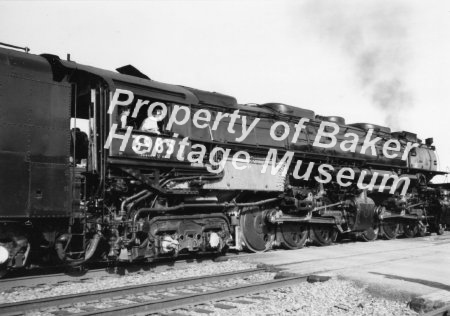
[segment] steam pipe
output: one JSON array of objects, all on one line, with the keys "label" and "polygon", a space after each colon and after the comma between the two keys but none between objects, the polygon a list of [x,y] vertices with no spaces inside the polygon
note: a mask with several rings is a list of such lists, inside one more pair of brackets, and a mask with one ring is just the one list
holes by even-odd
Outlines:
[{"label": "steam pipe", "polygon": [[134,199],[138,198],[146,193],[150,192],[148,190],[144,190],[132,196],[125,199],[121,204],[121,206],[120,213],[124,215],[128,212],[125,211],[125,205]]},{"label": "steam pipe", "polygon": [[417,206],[423,205],[425,203],[421,202],[419,203],[415,203],[417,204],[410,205],[405,208],[409,208],[407,209],[412,208],[413,208]]},{"label": "steam pipe", "polygon": [[91,243],[88,249],[86,250],[84,259],[75,259],[67,258],[65,249],[64,248],[63,243],[69,241],[70,243],[70,234],[64,234],[57,238],[55,245],[55,249],[58,256],[61,261],[68,263],[71,265],[78,265],[83,263],[87,261],[92,257],[96,250],[98,246],[101,236],[100,234],[95,234],[91,240]]},{"label": "steam pipe", "polygon": [[194,180],[199,179],[200,181],[203,180],[212,180],[219,179],[223,178],[223,173],[221,173],[217,175],[213,175],[195,176],[190,176],[174,178],[170,178],[163,181],[161,185],[159,186],[164,187],[168,182],[173,181],[181,181]]},{"label": "steam pipe", "polygon": [[[151,196],[152,194],[151,192],[147,192],[145,195],[141,196],[134,201],[131,202],[129,207],[130,211],[133,207],[135,205]],[[127,213],[128,215],[128,212]]]}]

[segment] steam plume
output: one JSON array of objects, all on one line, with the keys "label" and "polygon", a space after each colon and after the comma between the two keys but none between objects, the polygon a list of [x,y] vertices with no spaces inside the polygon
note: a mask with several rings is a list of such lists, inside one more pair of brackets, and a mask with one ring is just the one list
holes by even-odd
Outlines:
[{"label": "steam plume", "polygon": [[410,18],[410,11],[403,6],[401,2],[377,1],[335,1],[311,0],[304,7],[304,12],[320,36],[333,43],[350,58],[356,73],[357,81],[365,93],[370,97],[373,104],[383,111],[386,125],[392,128],[399,128],[401,112],[413,106],[413,97],[408,87],[407,75],[410,45],[407,29]]}]

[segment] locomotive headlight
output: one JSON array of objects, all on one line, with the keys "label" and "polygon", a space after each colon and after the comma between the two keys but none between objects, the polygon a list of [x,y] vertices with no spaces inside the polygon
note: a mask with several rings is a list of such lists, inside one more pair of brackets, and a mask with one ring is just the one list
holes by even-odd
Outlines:
[{"label": "locomotive headlight", "polygon": [[0,245],[0,264],[2,264],[6,262],[8,260],[9,256],[9,251],[4,247]]}]

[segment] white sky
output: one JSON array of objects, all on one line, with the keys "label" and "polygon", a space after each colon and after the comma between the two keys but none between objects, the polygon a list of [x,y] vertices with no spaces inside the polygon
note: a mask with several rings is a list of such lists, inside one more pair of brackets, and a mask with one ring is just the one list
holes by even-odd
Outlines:
[{"label": "white sky", "polygon": [[[370,0],[246,1],[78,1],[27,1],[0,1],[0,42],[31,47],[31,54],[52,53],[64,58],[68,52],[76,62],[112,70],[126,64],[132,64],[154,80],[229,94],[237,98],[240,103],[280,102],[314,110],[316,114],[343,116],[348,123],[363,122],[394,126],[393,130],[405,130],[417,133],[421,139],[433,136],[443,171],[450,166],[449,119],[450,115],[450,1],[416,1]],[[392,85],[384,85],[384,90],[376,90],[386,82],[395,84],[398,89],[391,92]],[[383,100],[384,108],[377,105],[377,100]]]}]

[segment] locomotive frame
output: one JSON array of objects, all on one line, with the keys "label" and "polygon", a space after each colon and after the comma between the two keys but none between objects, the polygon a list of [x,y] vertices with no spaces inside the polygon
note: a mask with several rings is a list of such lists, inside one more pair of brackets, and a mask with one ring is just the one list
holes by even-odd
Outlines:
[{"label": "locomotive frame", "polygon": [[[352,233],[369,242],[381,235],[391,240],[401,233],[410,238],[433,230],[441,234],[450,222],[449,192],[445,186],[430,186],[430,180],[439,173],[432,140],[421,143],[415,134],[403,131],[391,133],[389,128],[365,123],[347,124],[343,118],[318,116],[313,111],[278,103],[240,105],[232,96],[153,81],[130,65],[113,72],[79,64],[49,54],[35,55],[0,47],[0,193],[0,273],[33,265],[45,265],[56,261],[69,265],[80,265],[89,260],[118,261],[152,260],[161,257],[172,257],[192,253],[222,253],[228,249],[266,251],[278,246],[294,249],[302,248],[308,238],[320,245],[328,245],[336,240],[338,233]],[[337,145],[327,149],[313,146],[314,137],[322,126],[320,122],[331,122],[363,139],[371,132],[382,140],[374,156],[347,152]],[[155,134],[138,130],[151,104],[164,105],[170,115],[176,106],[190,108],[190,121],[167,129],[167,120],[158,122],[161,133]],[[379,179],[374,180],[372,190],[362,189],[354,183],[346,187],[338,185],[337,174],[346,167],[357,175],[382,175],[391,185],[381,188]],[[281,121],[292,127],[306,117],[308,121],[295,143],[273,140],[267,133],[274,122]],[[241,130],[258,119],[248,138],[238,142],[226,126],[237,110],[250,121],[235,125]],[[404,149],[415,143],[406,159],[387,159],[382,146],[394,138]],[[215,127],[199,128],[191,119],[206,109],[216,119],[220,113],[229,113]],[[328,184],[304,178],[305,173],[321,176],[317,166],[309,167],[325,163],[335,166]],[[243,164],[249,167],[242,171],[230,160],[224,160],[219,147],[234,155],[245,151],[252,158]],[[284,155],[291,152],[294,158],[305,162],[297,170],[303,177],[293,177],[296,165],[283,164]],[[267,152],[276,148],[270,173],[261,174]],[[120,128],[120,111],[126,105],[133,114],[126,117],[126,128]],[[394,181],[400,176],[408,180],[409,189],[401,195],[403,186]],[[136,98],[129,102],[116,91],[130,91]],[[182,147],[185,155],[180,159],[170,153]],[[198,145],[207,149],[203,156],[193,150]],[[123,106],[110,107],[113,100]]]}]

